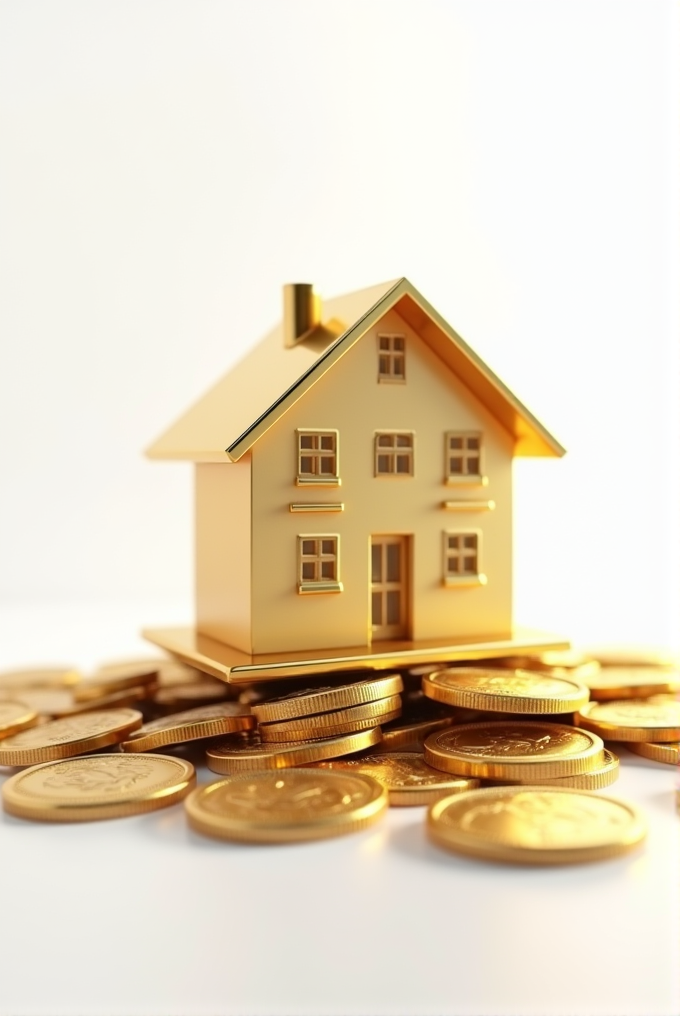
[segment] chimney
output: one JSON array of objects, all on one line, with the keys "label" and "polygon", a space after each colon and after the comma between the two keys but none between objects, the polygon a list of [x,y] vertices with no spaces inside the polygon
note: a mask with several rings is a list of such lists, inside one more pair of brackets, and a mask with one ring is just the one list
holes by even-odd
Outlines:
[{"label": "chimney", "polygon": [[307,283],[284,284],[283,291],[284,312],[283,317],[284,345],[288,348],[292,348],[309,336],[321,323],[321,301],[319,296],[313,292],[313,284]]}]

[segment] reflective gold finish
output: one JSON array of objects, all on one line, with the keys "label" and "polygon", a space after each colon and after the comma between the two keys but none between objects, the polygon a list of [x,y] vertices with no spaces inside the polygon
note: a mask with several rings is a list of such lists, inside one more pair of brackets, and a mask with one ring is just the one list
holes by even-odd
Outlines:
[{"label": "reflective gold finish", "polygon": [[336,502],[331,503],[313,502],[297,502],[289,504],[289,509],[291,513],[331,513],[344,511],[344,503]]},{"label": "reflective gold finish", "polygon": [[400,675],[394,674],[344,685],[296,691],[252,706],[253,713],[260,723],[274,722],[328,712],[334,710],[344,709],[394,696],[403,691],[403,682]]},{"label": "reflective gold finish", "polygon": [[196,790],[186,800],[185,805],[190,826],[199,833],[220,839],[262,843],[280,843],[321,839],[358,831],[374,823],[384,814],[388,802],[386,789],[375,780],[362,774],[343,774],[316,769],[296,769],[276,772],[259,772],[235,775]]},{"label": "reflective gold finish", "polygon": [[0,741],[0,765],[11,766],[24,766],[76,756],[121,742],[142,724],[142,716],[137,710],[121,708],[88,713],[52,721],[11,736]]},{"label": "reflective gold finish", "polygon": [[624,802],[572,789],[560,789],[533,786],[488,788],[441,800],[433,805],[428,815],[428,833],[436,844],[449,850],[483,860],[521,864],[561,864],[593,861],[618,856],[637,847],[646,837],[646,823],[636,808]]},{"label": "reflective gold finish", "polygon": [[47,763],[32,767],[10,778],[2,787],[2,797],[4,810],[17,817],[43,821],[86,821],[119,817],[153,811],[176,803],[189,793],[195,784],[194,767],[185,760],[157,755],[100,754],[87,757]]},{"label": "reflective gold finish", "polygon": [[320,763],[320,767],[342,772],[359,772],[371,776],[387,788],[390,806],[407,806],[428,805],[442,797],[479,787],[479,779],[447,776],[426,764],[422,754],[415,752],[386,754],[369,754],[360,759],[343,759]]},{"label": "reflective gold finish", "polygon": [[658,667],[628,666],[609,666],[600,668],[598,672],[584,681],[590,690],[591,698],[598,701],[618,700],[626,698],[641,698],[659,694],[680,693],[680,671]]},{"label": "reflective gold finish", "polygon": [[0,701],[0,740],[33,726],[37,723],[39,718],[37,712],[32,709],[24,702],[10,701]]},{"label": "reflective gold finish", "polygon": [[575,724],[579,727],[591,731],[608,740],[652,742],[672,742],[680,740],[680,701],[669,697],[658,696],[644,699],[630,699],[608,702],[590,702],[575,715]]},{"label": "reflective gold finish", "polygon": [[641,742],[630,742],[625,745],[630,751],[657,762],[679,766],[680,764],[680,742],[653,743]]},{"label": "reflective gold finish", "polygon": [[[340,719],[333,723],[327,722],[317,724],[312,722],[317,717],[301,718],[298,726],[295,725],[298,721],[288,721],[276,724],[264,724],[259,727],[260,737],[264,743],[306,740],[339,736],[343,734],[369,729],[383,722],[387,723],[401,715],[401,707],[381,712],[379,703],[369,703],[343,712],[355,714],[348,718]],[[359,711],[366,711],[362,718],[358,716]],[[321,714],[325,718],[335,714]],[[394,700],[384,700],[389,703]]]},{"label": "reflective gold finish", "polygon": [[507,713],[530,714],[557,714],[576,711],[590,699],[588,689],[575,681],[521,670],[505,671],[499,668],[456,667],[428,674],[422,677],[423,692],[429,698],[454,706],[471,709],[499,711]]},{"label": "reflective gold finish", "polygon": [[236,702],[227,702],[192,709],[166,716],[143,725],[121,744],[123,750],[129,752],[141,752],[150,751],[163,746],[222,735],[255,728],[255,720],[248,707]]},{"label": "reflective gold finish", "polygon": [[154,689],[158,682],[158,668],[153,665],[141,666],[131,664],[112,666],[89,677],[78,684],[73,693],[75,702],[83,702],[101,698],[106,695],[131,688],[149,687]]},{"label": "reflective gold finish", "polygon": [[305,742],[277,744],[264,744],[257,733],[231,737],[208,748],[206,754],[207,767],[216,773],[225,774],[270,769],[281,769],[313,763],[326,759],[339,757],[363,750],[379,743],[381,736],[380,728],[373,727],[363,731]]},{"label": "reflective gold finish", "polygon": [[[609,786],[618,779],[620,766],[618,757],[605,748],[603,752],[604,760],[601,764],[589,771],[584,773],[548,779],[541,779],[532,777],[530,782],[543,786],[566,787],[587,790],[597,790]],[[499,783],[520,785],[529,781],[515,780],[509,781],[498,781]]]},{"label": "reflective gold finish", "polygon": [[517,628],[509,639],[439,640],[421,643],[399,642],[377,642],[370,646],[314,652],[250,655],[200,633],[193,627],[162,629],[148,629],[143,632],[145,638],[198,669],[233,684],[250,684],[256,682],[341,673],[351,670],[379,671],[409,668],[421,664],[436,664],[455,660],[468,661],[505,656],[509,653],[538,651],[549,646],[561,647],[569,644],[556,636]]},{"label": "reflective gold finish", "polygon": [[424,751],[425,761],[436,768],[461,775],[492,779],[529,781],[533,778],[554,778],[586,772],[604,764],[603,741],[594,733],[555,723],[518,720],[513,721],[473,723],[452,727],[431,735],[425,740]]}]

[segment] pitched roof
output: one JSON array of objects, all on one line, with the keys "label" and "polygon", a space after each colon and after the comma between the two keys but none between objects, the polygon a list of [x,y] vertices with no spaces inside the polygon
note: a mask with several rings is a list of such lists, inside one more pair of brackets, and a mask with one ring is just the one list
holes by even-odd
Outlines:
[{"label": "pitched roof", "polygon": [[321,328],[313,337],[289,349],[284,346],[282,322],[266,336],[210,390],[146,450],[150,458],[213,462],[238,461],[274,423],[346,353],[388,310],[394,308],[515,439],[516,456],[563,456],[564,448],[520,402],[405,277],[393,281],[324,301],[324,319],[342,322],[343,334]]}]

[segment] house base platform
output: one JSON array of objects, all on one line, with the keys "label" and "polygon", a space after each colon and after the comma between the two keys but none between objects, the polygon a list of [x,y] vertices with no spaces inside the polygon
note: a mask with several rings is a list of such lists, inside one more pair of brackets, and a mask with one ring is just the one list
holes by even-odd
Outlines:
[{"label": "house base platform", "polygon": [[313,652],[249,655],[200,633],[193,626],[144,630],[142,634],[148,640],[189,665],[232,684],[244,684],[355,671],[375,672],[433,663],[488,659],[497,657],[544,653],[549,650],[569,649],[569,641],[557,636],[528,629],[515,628],[510,637],[481,637],[470,640],[430,640],[418,642],[398,641],[381,641],[371,646],[346,647]]}]

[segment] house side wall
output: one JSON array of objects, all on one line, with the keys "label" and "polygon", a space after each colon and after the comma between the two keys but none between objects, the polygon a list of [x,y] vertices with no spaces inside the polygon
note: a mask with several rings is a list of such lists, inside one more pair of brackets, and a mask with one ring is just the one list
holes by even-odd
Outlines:
[{"label": "house side wall", "polygon": [[196,573],[196,622],[198,631],[247,652],[251,653],[251,458],[248,454],[239,463],[201,464],[196,465],[195,506],[196,546],[195,562]]},{"label": "house side wall", "polygon": [[[365,645],[370,639],[370,534],[408,534],[412,551],[411,602],[411,637],[418,640],[510,634],[511,625],[512,569],[512,438],[393,310],[365,336],[259,440],[253,450],[253,652],[262,653]],[[340,577],[344,592],[300,595],[297,590],[297,541],[301,534],[337,534],[340,538]],[[302,487],[295,484],[297,472],[296,428],[338,429],[340,487]],[[443,535],[445,530],[476,531],[481,534],[481,569],[489,579],[486,585],[449,588],[443,582]],[[478,430],[483,433],[485,486],[445,485],[444,434],[453,430]],[[377,430],[405,430],[415,432],[414,477],[374,476],[374,435]],[[406,383],[378,383],[377,333],[398,332],[407,336]],[[463,498],[496,502],[492,511],[445,511],[444,501]],[[344,511],[333,513],[291,513],[290,503],[343,502]]]}]

